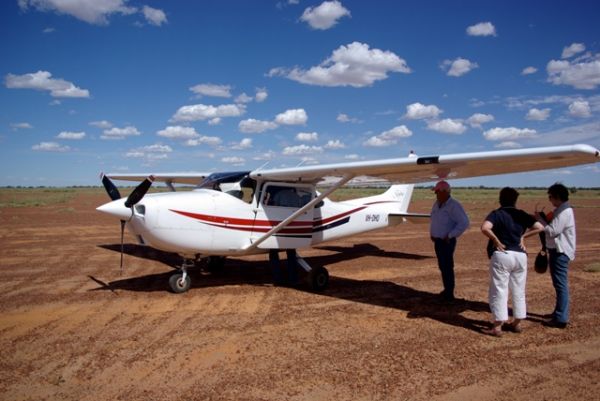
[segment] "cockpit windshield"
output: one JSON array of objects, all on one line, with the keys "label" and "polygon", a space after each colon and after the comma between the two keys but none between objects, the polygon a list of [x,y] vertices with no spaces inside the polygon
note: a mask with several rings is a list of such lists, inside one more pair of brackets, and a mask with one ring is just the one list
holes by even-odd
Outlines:
[{"label": "cockpit windshield", "polygon": [[209,189],[222,192],[235,197],[247,203],[251,203],[253,199],[256,186],[256,181],[249,177],[249,171],[242,172],[227,172],[213,173],[206,178],[198,188]]},{"label": "cockpit windshield", "polygon": [[220,172],[214,173],[208,176],[202,183],[198,188],[208,189],[212,189],[214,190],[223,191],[231,185],[224,185],[221,188],[221,184],[232,184],[240,182],[243,178],[247,177],[250,172],[248,170],[243,172]]}]

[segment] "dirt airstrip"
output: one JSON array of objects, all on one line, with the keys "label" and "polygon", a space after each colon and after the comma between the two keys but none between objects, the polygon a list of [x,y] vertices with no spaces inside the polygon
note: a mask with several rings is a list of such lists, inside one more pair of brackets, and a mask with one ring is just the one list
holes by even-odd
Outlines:
[{"label": "dirt airstrip", "polygon": [[[192,290],[178,296],[167,291],[167,280],[180,258],[172,255],[140,248],[126,235],[125,272],[119,273],[119,223],[94,210],[107,199],[104,193],[83,192],[61,204],[0,209],[0,400],[474,400],[600,400],[600,273],[585,271],[600,264],[600,198],[571,199],[576,208],[578,244],[577,260],[571,264],[572,323],[566,331],[542,326],[542,315],[552,311],[554,294],[548,274],[540,275],[530,269],[527,288],[529,316],[522,334],[507,333],[500,339],[480,334],[490,318],[487,302],[488,273],[484,239],[478,228],[483,218],[497,203],[492,199],[464,202],[472,221],[471,229],[460,239],[457,251],[457,294],[462,300],[451,306],[437,304],[435,296],[440,290],[440,280],[427,226],[407,224],[302,251],[309,264],[327,266],[331,276],[329,288],[322,294],[311,293],[305,285],[299,288],[273,287],[265,256],[229,259],[221,272],[210,274],[199,269],[192,271]],[[416,212],[428,212],[433,199],[415,201],[411,208]],[[536,201],[547,203],[542,194],[539,200],[523,199],[518,206],[532,211]],[[534,237],[530,243],[530,265],[539,246]]]}]

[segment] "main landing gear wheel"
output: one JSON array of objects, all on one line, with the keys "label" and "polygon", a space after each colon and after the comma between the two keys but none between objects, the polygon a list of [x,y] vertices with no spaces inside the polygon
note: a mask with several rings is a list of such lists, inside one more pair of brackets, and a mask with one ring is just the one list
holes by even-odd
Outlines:
[{"label": "main landing gear wheel", "polygon": [[323,267],[318,267],[313,270],[310,274],[310,282],[312,290],[318,292],[323,291],[327,287],[329,279],[329,275],[327,269]]},{"label": "main landing gear wheel", "polygon": [[189,290],[191,285],[191,281],[190,277],[186,274],[181,273],[177,273],[172,275],[169,279],[169,286],[171,290],[175,293],[183,293]]}]

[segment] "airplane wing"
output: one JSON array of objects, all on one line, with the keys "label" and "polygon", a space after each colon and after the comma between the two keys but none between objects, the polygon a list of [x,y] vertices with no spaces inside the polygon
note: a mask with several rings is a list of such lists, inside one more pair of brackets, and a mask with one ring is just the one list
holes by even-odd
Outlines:
[{"label": "airplane wing", "polygon": [[[202,183],[206,177],[207,177],[212,173],[192,172],[187,173],[152,173],[155,182],[163,182],[169,185],[174,184],[179,184],[198,185]],[[134,181],[142,181],[147,178],[150,174],[114,174],[106,174],[109,178],[117,180]]]},{"label": "airplane wing", "polygon": [[411,183],[418,183],[449,179],[465,178],[549,169],[600,162],[600,151],[589,145],[577,144],[579,145],[531,148],[525,149],[464,153],[418,157],[410,157],[381,160],[307,166],[292,168],[257,170],[250,173],[250,177],[279,181],[319,182],[324,176],[354,176],[365,175],[384,178],[392,182]]}]

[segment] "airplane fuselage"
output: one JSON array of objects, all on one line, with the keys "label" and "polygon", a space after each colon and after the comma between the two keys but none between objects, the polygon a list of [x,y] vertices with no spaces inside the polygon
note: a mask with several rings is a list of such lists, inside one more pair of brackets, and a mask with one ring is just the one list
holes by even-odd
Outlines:
[{"label": "airplane fuselage", "polygon": [[[261,253],[273,249],[307,248],[321,243],[368,231],[384,228],[391,224],[388,215],[393,212],[400,212],[404,197],[412,192],[412,186],[395,186],[397,191],[388,191],[383,195],[344,202],[333,202],[327,199],[308,209],[278,232],[269,236],[257,247],[251,245],[317,195],[313,184],[286,184],[274,182],[258,184],[260,191],[244,200],[230,193],[219,190],[201,188],[186,192],[174,192],[149,194],[128,211],[122,204],[122,200],[117,200],[102,206],[98,210],[110,213],[114,210],[124,213],[118,217],[127,221],[128,228],[140,243],[165,251],[178,253],[185,256],[210,255],[228,256]],[[285,190],[295,191],[298,203],[286,204],[269,202],[268,197],[276,190],[281,191]]]}]

